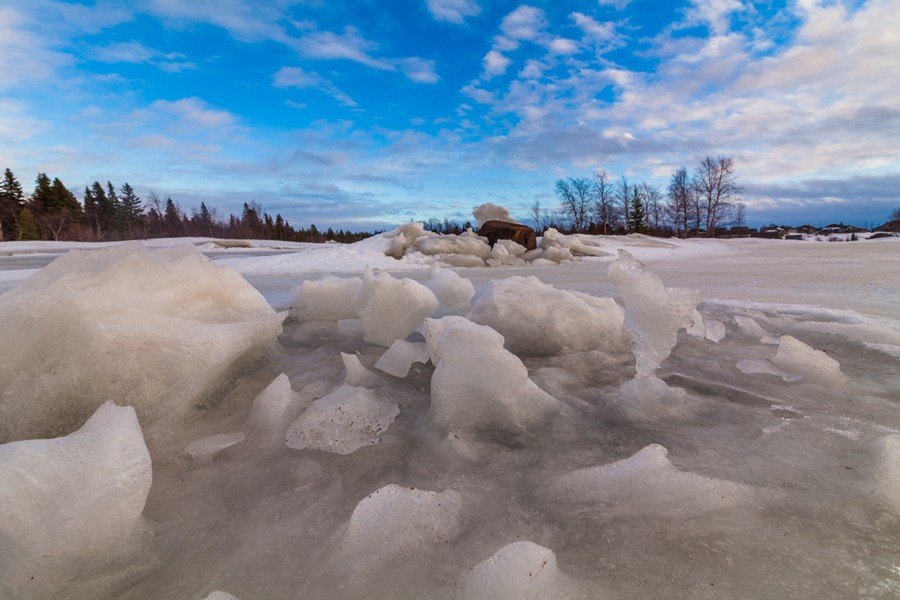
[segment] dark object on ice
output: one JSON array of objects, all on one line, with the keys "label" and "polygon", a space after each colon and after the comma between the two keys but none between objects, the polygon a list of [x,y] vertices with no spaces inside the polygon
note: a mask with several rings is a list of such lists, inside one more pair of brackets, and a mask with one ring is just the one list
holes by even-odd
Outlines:
[{"label": "dark object on ice", "polygon": [[478,231],[478,234],[488,238],[491,247],[500,239],[510,239],[523,246],[528,250],[532,250],[537,247],[535,230],[523,224],[513,223],[496,220],[490,220],[482,224]]}]

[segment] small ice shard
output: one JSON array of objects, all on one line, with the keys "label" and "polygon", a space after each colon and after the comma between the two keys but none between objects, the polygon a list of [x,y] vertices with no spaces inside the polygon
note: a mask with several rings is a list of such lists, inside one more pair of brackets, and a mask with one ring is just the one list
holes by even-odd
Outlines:
[{"label": "small ice shard", "polygon": [[351,515],[336,561],[343,570],[351,571],[356,578],[370,576],[387,563],[397,559],[416,560],[433,545],[453,540],[461,531],[460,515],[462,505],[460,494],[451,488],[443,492],[416,489],[390,484],[375,491],[359,502]]},{"label": "small ice shard", "polygon": [[703,318],[698,310],[694,309],[691,314],[690,319],[690,325],[685,328],[686,332],[693,337],[704,338],[706,335],[706,329]]},{"label": "small ice shard", "polygon": [[755,319],[737,314],[734,318],[740,333],[746,337],[761,342],[759,343],[774,345],[778,343],[778,339],[774,336],[770,334],[761,327]]},{"label": "small ice shard", "polygon": [[425,319],[424,332],[431,359],[436,368],[432,376],[430,418],[435,425],[446,430],[461,429],[465,431],[492,428],[516,432],[539,423],[560,410],[562,405],[530,380],[527,369],[519,359],[503,347],[504,340],[501,335],[489,327],[476,324],[462,317],[449,316],[441,319]]},{"label": "small ice shard", "polygon": [[530,541],[517,541],[504,546],[493,555],[475,566],[460,582],[460,600],[584,600],[597,597],[596,593],[590,594],[581,583],[561,571],[558,567],[555,552]]},{"label": "small ice shard", "polygon": [[803,379],[805,375],[788,373],[780,369],[770,361],[766,359],[741,359],[736,363],[736,367],[744,374],[766,374],[779,377],[786,382],[796,382]]},{"label": "small ice shard", "polygon": [[226,592],[220,591],[213,591],[202,600],[239,600],[238,598]]},{"label": "small ice shard", "polygon": [[604,516],[619,515],[656,515],[672,518],[687,518],[711,511],[757,503],[763,497],[754,487],[730,481],[716,479],[678,470],[667,458],[668,450],[659,444],[650,444],[629,458],[604,465],[577,470],[555,479],[551,485],[553,493],[560,501],[594,505]]},{"label": "small ice shard", "polygon": [[363,328],[365,340],[370,343],[389,347],[395,339],[404,339],[420,325],[423,319],[437,310],[439,303],[433,292],[423,285],[410,279],[396,279],[385,273],[376,274],[368,266],[364,274],[362,287],[354,297],[353,302]]},{"label": "small ice shard", "polygon": [[610,298],[600,298],[580,293],[560,290],[533,277],[515,277],[488,281],[476,292],[467,316],[472,321],[493,328],[503,336],[506,348],[517,355],[554,355],[559,353],[600,349],[607,351],[627,350],[629,340],[624,328],[624,311]]},{"label": "small ice shard", "polygon": [[64,437],[19,441],[0,445],[0,542],[10,553],[15,547],[16,561],[11,554],[0,561],[0,576],[17,577],[22,574],[4,573],[15,562],[30,563],[27,573],[42,557],[79,556],[101,548],[111,549],[128,538],[139,522],[152,481],[151,461],[134,409],[107,402],[101,405],[80,429]]},{"label": "small ice shard", "polygon": [[335,326],[335,334],[347,338],[363,338],[363,330],[362,325],[359,319],[351,318],[347,318],[345,319],[339,319]]},{"label": "small ice shard", "polygon": [[825,385],[840,385],[847,382],[840,369],[840,363],[821,351],[817,350],[789,335],[782,335],[779,339],[779,345],[774,361],[777,365],[783,369],[804,374],[808,380]]},{"label": "small ice shard", "polygon": [[305,281],[301,284],[297,293],[291,300],[291,306],[290,315],[301,321],[322,320],[336,321],[340,319],[357,317],[352,302],[352,297],[362,288],[362,279],[358,277],[348,278],[341,278],[333,276],[327,276],[321,279]]},{"label": "small ice shard", "polygon": [[430,360],[426,344],[422,342],[411,342],[404,340],[395,340],[387,351],[373,365],[378,369],[393,376],[403,378],[407,376],[413,362],[417,362],[425,364]]},{"label": "small ice shard", "polygon": [[245,438],[245,434],[240,432],[230,433],[218,434],[201,438],[190,443],[185,449],[188,454],[197,462],[210,462],[214,456],[227,448],[242,442]]},{"label": "small ice shard", "polygon": [[346,372],[344,383],[351,386],[362,387],[373,387],[379,384],[379,379],[377,374],[363,366],[356,354],[349,354],[341,352],[341,356]]},{"label": "small ice shard", "polygon": [[900,434],[888,434],[878,439],[878,466],[875,478],[880,495],[890,504],[895,511],[900,512]]},{"label": "small ice shard", "polygon": [[261,392],[254,399],[249,414],[249,420],[261,430],[264,440],[271,443],[280,442],[287,425],[293,402],[293,392],[289,378],[283,373],[278,376]]},{"label": "small ice shard", "polygon": [[615,400],[625,415],[631,418],[640,419],[672,418],[681,419],[689,417],[693,414],[688,403],[688,397],[685,391],[679,388],[673,388],[655,375],[638,375],[621,385]]},{"label": "small ice shard", "polygon": [[638,375],[653,374],[677,343],[677,330],[691,326],[693,313],[701,298],[699,291],[675,288],[665,288],[660,278],[626,251],[620,249],[618,259],[609,266],[609,278],[623,296],[625,304],[625,324],[632,337]]},{"label": "small ice shard", "polygon": [[706,326],[705,335],[706,339],[717,343],[726,337],[726,330],[725,326],[721,321],[709,319],[705,321],[705,328]]},{"label": "small ice shard", "polygon": [[439,307],[433,316],[438,317],[449,315],[465,315],[470,308],[475,291],[474,287],[470,280],[461,277],[452,270],[442,269],[434,264],[429,280],[424,283],[434,294],[439,302]]},{"label": "small ice shard", "polygon": [[409,222],[398,227],[392,231],[387,233],[384,237],[389,240],[388,246],[384,253],[386,255],[398,259],[402,258],[408,250],[424,232],[424,224],[420,222]]},{"label": "small ice shard", "polygon": [[375,439],[389,427],[399,413],[399,407],[393,402],[379,398],[373,391],[348,385],[342,385],[336,390],[324,397],[314,401],[306,411],[289,427],[286,438],[287,447],[298,449],[310,448],[344,455],[349,454],[364,446],[372,444]]}]

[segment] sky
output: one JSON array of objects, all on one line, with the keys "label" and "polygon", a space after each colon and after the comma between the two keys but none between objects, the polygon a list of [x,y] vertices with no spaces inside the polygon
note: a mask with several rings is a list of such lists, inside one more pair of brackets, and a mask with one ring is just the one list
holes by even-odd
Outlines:
[{"label": "sky", "polygon": [[83,188],[95,180],[132,184],[140,195],[170,196],[188,213],[203,201],[224,216],[252,200],[297,226],[373,229],[430,218],[466,221],[474,206],[488,201],[508,207],[514,217],[527,220],[536,201],[546,210],[558,206],[553,183],[561,177],[589,177],[596,169],[665,187],[675,168],[693,169],[706,155],[733,157],[749,224],[881,224],[900,203],[900,5],[897,0],[844,1],[642,0],[498,1],[478,0],[192,0],[95,1],[0,0],[0,168],[11,168],[28,191],[38,171],[60,179],[81,198]]}]

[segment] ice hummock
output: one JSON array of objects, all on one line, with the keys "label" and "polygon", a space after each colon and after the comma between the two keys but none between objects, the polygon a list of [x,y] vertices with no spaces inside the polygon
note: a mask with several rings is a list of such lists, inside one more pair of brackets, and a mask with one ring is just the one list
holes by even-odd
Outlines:
[{"label": "ice hummock", "polygon": [[261,294],[232,269],[216,265],[190,246],[150,252],[136,242],[94,251],[74,251],[62,256],[20,286],[0,296],[0,412],[0,441],[55,435],[70,430],[96,410],[106,399],[125,399],[135,408],[145,431],[150,435],[197,414],[197,408],[226,389],[229,379],[266,350],[281,331],[282,316],[275,313]]},{"label": "ice hummock", "polygon": [[23,440],[0,445],[0,557],[0,597],[56,597],[74,575],[70,570],[92,556],[112,558],[135,544],[134,534],[139,532],[142,514],[152,482],[151,459],[134,409],[107,401],[76,431],[60,438]]},{"label": "ice hummock", "polygon": [[362,324],[365,341],[388,347],[395,339],[404,339],[414,331],[422,322],[424,318],[432,314],[437,310],[439,303],[433,292],[423,285],[411,279],[396,279],[386,273],[375,274],[372,269],[367,269],[363,277],[362,287],[357,294],[353,296],[353,306]]}]

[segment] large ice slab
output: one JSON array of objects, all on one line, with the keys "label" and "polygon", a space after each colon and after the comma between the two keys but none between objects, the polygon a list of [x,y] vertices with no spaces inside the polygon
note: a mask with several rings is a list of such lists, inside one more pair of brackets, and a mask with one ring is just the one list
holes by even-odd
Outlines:
[{"label": "large ice slab", "polygon": [[440,269],[437,265],[433,265],[430,278],[424,283],[434,294],[439,302],[439,308],[432,316],[439,317],[450,315],[464,315],[469,311],[475,291],[473,284],[467,279],[461,277],[452,270]]},{"label": "large ice slab", "polygon": [[540,423],[560,409],[560,403],[529,379],[527,369],[519,359],[503,347],[504,337],[489,327],[477,324],[462,317],[449,316],[438,319],[426,319],[424,329],[426,341],[435,370],[432,376],[430,416],[433,423],[445,430],[457,429],[470,430],[493,428],[516,432]]},{"label": "large ice slab", "polygon": [[348,385],[343,385],[330,394],[313,402],[310,406],[288,429],[286,442],[289,447],[296,449],[311,448],[344,455],[349,454],[364,446],[372,444],[380,433],[384,432],[399,413],[399,407],[393,402],[380,398],[373,391]]},{"label": "large ice slab", "polygon": [[801,341],[789,335],[782,335],[779,339],[778,349],[774,361],[779,367],[788,371],[802,373],[809,380],[824,385],[841,385],[846,383],[846,379],[840,369],[840,363],[823,352],[815,349]]},{"label": "large ice slab", "polygon": [[83,559],[94,552],[109,553],[128,540],[139,523],[152,481],[151,461],[134,409],[107,402],[102,404],[80,429],[64,437],[18,441],[0,445],[0,557],[0,580],[10,583],[29,575],[43,578],[53,578],[54,572],[41,572],[40,564],[59,566],[61,561],[73,558]]},{"label": "large ice slab", "polygon": [[94,251],[73,251],[61,257],[19,287],[0,296],[0,441],[57,435],[84,421],[107,398],[126,398],[135,409],[148,435],[192,416],[201,405],[222,388],[238,366],[264,351],[281,331],[282,317],[276,314],[263,297],[235,271],[212,263],[189,245],[151,253],[136,242]]},{"label": "large ice slab", "polygon": [[529,541],[517,541],[504,546],[493,555],[475,566],[463,579],[460,584],[459,600],[579,600],[599,597],[595,594],[589,594],[584,585],[567,575],[558,568],[556,556],[552,550]]},{"label": "large ice slab", "polygon": [[561,290],[530,276],[509,278],[490,281],[481,287],[474,296],[468,318],[477,323],[489,326],[503,335],[507,349],[519,355],[553,355],[568,351],[585,351],[599,349],[607,351],[627,351],[629,341],[624,328],[624,311],[610,298],[600,298],[580,293]]},{"label": "large ice slab", "polygon": [[328,276],[318,280],[309,280],[302,283],[291,301],[290,315],[302,321],[317,320],[337,320],[357,317],[352,301],[353,295],[358,293],[362,286],[362,279],[358,277],[343,278],[332,276]]}]

